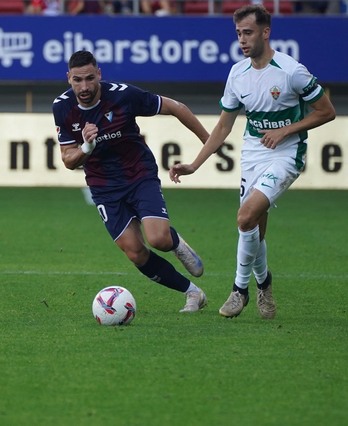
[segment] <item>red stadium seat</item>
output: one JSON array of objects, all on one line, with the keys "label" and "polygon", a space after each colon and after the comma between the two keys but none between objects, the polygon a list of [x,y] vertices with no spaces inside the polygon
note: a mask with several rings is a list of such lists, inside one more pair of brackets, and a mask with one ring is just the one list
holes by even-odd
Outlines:
[{"label": "red stadium seat", "polygon": [[190,0],[192,1],[186,0],[188,1],[184,1],[184,3],[182,7],[182,13],[187,14],[208,14],[209,10],[208,1]]},{"label": "red stadium seat", "polygon": [[225,14],[232,14],[239,8],[244,6],[251,3],[249,2],[251,1],[236,1],[224,0],[222,4],[222,13]]},{"label": "red stadium seat", "polygon": [[23,14],[24,10],[24,4],[23,0],[0,0],[0,14]]},{"label": "red stadium seat", "polygon": [[[247,0],[241,1],[243,0],[237,1],[223,0],[222,7],[222,13],[227,14],[232,14],[239,8],[246,5],[252,3]],[[294,12],[293,3],[292,1],[284,1],[280,0],[279,5],[279,14],[291,14]],[[274,2],[272,0],[268,1],[263,1],[264,6],[270,13],[274,14]]]},{"label": "red stadium seat", "polygon": [[[279,13],[282,14],[292,14],[294,11],[293,2],[289,1],[280,1],[279,4]],[[274,12],[274,2],[272,1],[264,1],[263,3],[265,8],[271,13],[273,14]]]}]

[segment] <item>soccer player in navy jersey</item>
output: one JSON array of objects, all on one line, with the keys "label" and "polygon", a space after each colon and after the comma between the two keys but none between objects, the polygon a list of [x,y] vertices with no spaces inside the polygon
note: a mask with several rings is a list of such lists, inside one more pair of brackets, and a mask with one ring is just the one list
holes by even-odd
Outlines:
[{"label": "soccer player in navy jersey", "polygon": [[[69,59],[67,78],[71,88],[55,99],[53,103],[53,113],[58,133],[62,159],[66,167],[71,170],[83,166],[87,184],[90,189],[92,198],[109,233],[115,242],[142,274],[156,282],[186,295],[186,304],[179,312],[195,312],[203,308],[207,302],[205,293],[185,276],[178,272],[172,264],[154,252],[148,245],[160,251],[167,252],[172,251],[192,276],[199,277],[203,272],[203,265],[200,258],[170,224],[169,218],[158,175],[158,168],[154,156],[145,141],[136,122],[136,116],[153,116],[157,114],[172,115],[195,134],[204,144],[209,134],[187,106],[172,99],[153,94],[131,85],[119,82],[109,82],[101,80],[101,71],[94,56],[89,51],[77,51]],[[148,244],[145,243],[143,231]]]}]

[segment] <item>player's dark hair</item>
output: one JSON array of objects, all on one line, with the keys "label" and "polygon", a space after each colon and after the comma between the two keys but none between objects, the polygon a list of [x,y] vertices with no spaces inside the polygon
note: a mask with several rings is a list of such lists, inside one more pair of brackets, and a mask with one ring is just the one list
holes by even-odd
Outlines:
[{"label": "player's dark hair", "polygon": [[260,4],[256,4],[254,5],[248,5],[240,8],[235,11],[233,15],[233,19],[234,23],[238,23],[245,18],[254,13],[256,24],[259,26],[271,27],[271,15],[265,8],[265,7]]},{"label": "player's dark hair", "polygon": [[71,69],[77,67],[81,67],[92,64],[95,67],[97,67],[97,63],[95,58],[91,52],[83,50],[73,53],[69,60],[68,66],[70,70]]}]

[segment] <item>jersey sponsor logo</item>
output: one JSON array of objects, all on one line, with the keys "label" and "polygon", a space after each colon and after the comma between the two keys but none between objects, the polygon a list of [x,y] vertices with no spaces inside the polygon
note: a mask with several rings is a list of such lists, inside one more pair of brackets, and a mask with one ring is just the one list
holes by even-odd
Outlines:
[{"label": "jersey sponsor logo", "polygon": [[281,93],[280,88],[276,86],[273,86],[270,91],[272,96],[274,100],[277,100],[279,97]]},{"label": "jersey sponsor logo", "polygon": [[291,124],[291,119],[288,119],[276,121],[269,121],[268,119],[258,120],[249,119],[249,123],[253,128],[258,129],[275,129],[283,127]]},{"label": "jersey sponsor logo", "polygon": [[247,93],[249,94],[241,95],[241,99],[243,99],[251,94],[252,93]]},{"label": "jersey sponsor logo", "polygon": [[107,140],[117,139],[122,137],[122,133],[121,131],[117,131],[117,132],[108,133],[97,137],[96,140],[97,143],[99,143],[103,141],[109,141]]}]

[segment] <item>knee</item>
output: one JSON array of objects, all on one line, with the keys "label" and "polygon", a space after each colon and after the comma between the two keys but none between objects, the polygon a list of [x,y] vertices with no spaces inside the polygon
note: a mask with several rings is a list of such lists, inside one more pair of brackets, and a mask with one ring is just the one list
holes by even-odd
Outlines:
[{"label": "knee", "polygon": [[153,233],[147,237],[148,244],[155,249],[159,250],[160,251],[166,252],[171,250],[173,246],[173,243],[172,238],[170,232],[164,232],[166,233],[159,232],[157,233]]},{"label": "knee", "polygon": [[148,248],[144,245],[133,246],[127,245],[118,245],[125,254],[130,261],[136,266],[140,266],[144,265],[147,261],[149,257],[149,252]]},{"label": "knee", "polygon": [[237,222],[238,228],[242,231],[248,231],[253,229],[256,227],[258,223],[254,216],[253,216],[249,210],[245,211],[246,210],[239,209],[237,216]]}]

